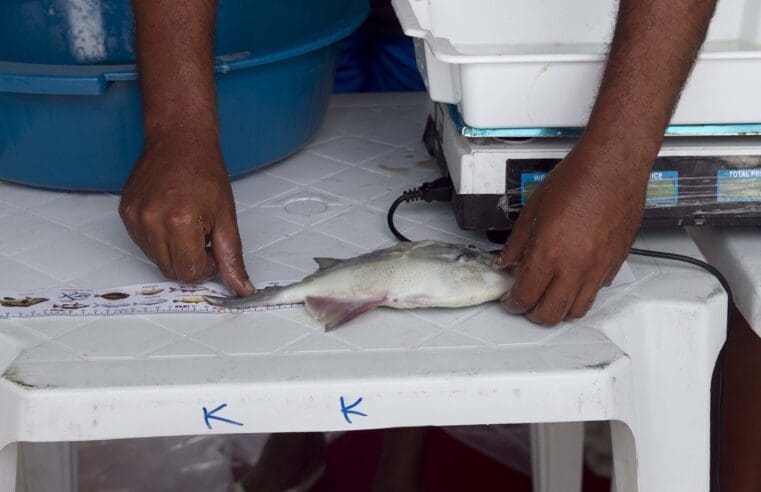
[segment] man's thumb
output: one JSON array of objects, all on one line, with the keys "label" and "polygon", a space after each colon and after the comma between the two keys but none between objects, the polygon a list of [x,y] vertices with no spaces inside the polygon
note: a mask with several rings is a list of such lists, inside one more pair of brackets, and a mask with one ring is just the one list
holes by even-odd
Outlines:
[{"label": "man's thumb", "polygon": [[531,235],[529,221],[518,219],[502,251],[494,260],[494,265],[499,268],[511,268],[517,265],[522,258]]}]

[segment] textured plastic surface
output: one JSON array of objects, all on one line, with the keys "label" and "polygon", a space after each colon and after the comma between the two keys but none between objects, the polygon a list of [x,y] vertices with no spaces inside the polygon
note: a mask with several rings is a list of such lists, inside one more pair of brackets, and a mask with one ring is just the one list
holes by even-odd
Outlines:
[{"label": "textured plastic surface", "polygon": [[[708,492],[710,379],[718,348],[723,343],[726,299],[715,279],[701,271],[670,262],[632,258],[637,282],[603,292],[588,318],[549,329],[507,315],[495,304],[459,310],[375,311],[331,333],[324,333],[302,309],[232,315],[181,315],[110,318],[47,318],[0,321],[0,449],[0,470],[15,470],[13,442],[85,440],[201,434],[344,430],[404,426],[614,420],[625,422],[615,429],[619,491],[639,482],[640,490]],[[337,97],[316,142],[292,158],[233,183],[246,260],[255,281],[300,277],[314,269],[313,256],[349,256],[393,242],[384,222],[387,208],[400,191],[438,175],[420,140],[426,115],[422,94]],[[58,285],[103,287],[160,280],[160,273],[137,250],[119,224],[114,196],[53,193],[4,184],[0,186],[0,266],[2,287],[25,288]],[[482,236],[458,231],[448,204],[415,203],[399,209],[398,226],[409,237],[442,239],[486,246]],[[684,232],[670,232],[641,235],[638,246],[697,255],[697,249]],[[9,480],[0,474],[0,491],[7,492]]]},{"label": "textured plastic surface", "polygon": [[[392,0],[406,34],[416,38],[419,66],[432,98],[437,101],[459,104],[467,125],[478,128],[581,127],[585,125],[596,94],[616,16],[617,0],[592,0],[581,2],[562,0],[472,0]],[[755,0],[721,0],[705,45],[672,120],[672,124],[761,123],[761,99],[755,96],[761,77],[761,10]]]},{"label": "textured plastic surface", "polygon": [[[120,191],[142,148],[142,117],[137,80],[132,18],[128,0],[25,0],[0,3],[0,179],[54,189]],[[313,136],[322,122],[333,83],[336,50],[335,43],[362,23],[368,9],[367,0],[329,0],[316,9],[309,0],[286,2],[246,2],[238,0],[223,0],[219,3],[216,33],[216,79],[223,152],[230,176],[237,177],[293,153]]]},{"label": "textured plastic surface", "polygon": [[750,227],[746,228],[691,228],[690,233],[707,259],[725,275],[731,286],[737,307],[754,331],[761,337],[761,227]]}]

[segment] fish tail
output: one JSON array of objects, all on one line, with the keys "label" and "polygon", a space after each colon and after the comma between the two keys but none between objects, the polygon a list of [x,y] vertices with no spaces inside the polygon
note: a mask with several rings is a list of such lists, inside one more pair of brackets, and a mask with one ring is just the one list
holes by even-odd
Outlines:
[{"label": "fish tail", "polygon": [[282,294],[285,288],[280,286],[273,286],[255,292],[254,294],[244,297],[239,297],[231,296],[227,297],[206,295],[202,296],[207,303],[216,306],[233,309],[243,309],[253,307],[269,306],[287,303],[282,298]]}]

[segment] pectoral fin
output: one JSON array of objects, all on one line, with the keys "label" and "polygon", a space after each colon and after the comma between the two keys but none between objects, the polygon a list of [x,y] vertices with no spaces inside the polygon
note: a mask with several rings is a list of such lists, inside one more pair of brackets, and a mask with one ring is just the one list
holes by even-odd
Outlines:
[{"label": "pectoral fin", "polygon": [[382,304],[386,297],[364,298],[357,299],[353,298],[348,299],[325,297],[307,297],[305,303],[307,311],[316,319],[324,324],[326,332],[353,319],[366,312]]}]

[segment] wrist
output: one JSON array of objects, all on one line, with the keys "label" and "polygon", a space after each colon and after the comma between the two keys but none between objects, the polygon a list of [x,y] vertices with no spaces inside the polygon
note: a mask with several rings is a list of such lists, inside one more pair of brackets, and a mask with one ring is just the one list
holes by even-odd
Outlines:
[{"label": "wrist", "polygon": [[629,141],[600,137],[596,135],[585,135],[577,144],[573,151],[576,157],[574,161],[585,167],[582,171],[594,179],[603,178],[607,181],[614,180],[623,186],[646,187],[658,151],[650,151],[648,142]]},{"label": "wrist", "polygon": [[629,167],[633,166],[649,173],[659,152],[663,139],[665,125],[653,124],[652,118],[649,119],[650,125],[638,122],[648,121],[648,117],[637,118],[633,122],[622,117],[615,119],[593,114],[585,131],[577,146],[588,154],[597,154],[601,162],[609,162],[612,166],[616,163],[626,163]]},{"label": "wrist", "polygon": [[625,90],[620,86],[616,92],[609,88],[602,88],[588,121],[582,140],[585,145],[596,147],[614,157],[650,167],[657,156],[663,141],[665,129],[668,124],[670,112],[656,105],[644,105],[635,100],[621,98],[618,94]]},{"label": "wrist", "polygon": [[168,122],[161,124],[154,124],[145,128],[145,147],[152,147],[170,145],[174,145],[189,146],[206,149],[219,149],[219,132],[216,123],[194,121],[190,122],[182,121],[177,122]]},{"label": "wrist", "polygon": [[143,168],[181,169],[187,171],[194,169],[198,172],[226,173],[226,171],[217,133],[205,127],[187,126],[178,126],[145,133],[146,137],[140,163]]},{"label": "wrist", "polygon": [[[219,139],[219,133],[216,106],[213,96],[209,96],[205,94],[196,94],[191,91],[178,90],[171,92],[161,90],[144,97],[144,132],[146,141],[160,140],[167,138],[193,138],[201,140],[207,143],[216,143]],[[163,95],[160,103],[155,100],[157,95]]]}]

